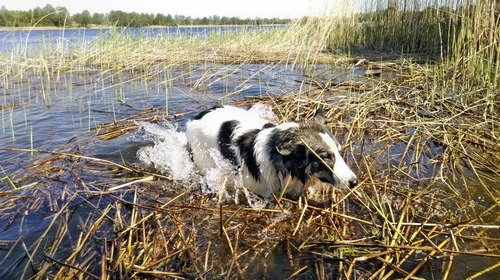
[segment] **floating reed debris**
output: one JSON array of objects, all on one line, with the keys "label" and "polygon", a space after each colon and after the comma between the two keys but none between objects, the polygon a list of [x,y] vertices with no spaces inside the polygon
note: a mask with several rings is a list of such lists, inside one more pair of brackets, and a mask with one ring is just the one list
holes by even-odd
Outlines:
[{"label": "floating reed debris", "polygon": [[[90,67],[118,73],[110,83],[123,83],[120,79],[126,73],[130,79],[150,79],[154,73],[177,63],[191,67],[191,62],[225,62],[237,65],[253,62],[280,63],[303,69],[306,74],[299,87],[291,91],[284,90],[279,98],[259,96],[258,100],[271,103],[281,120],[308,119],[318,107],[325,111],[331,131],[344,143],[343,156],[359,175],[359,185],[350,190],[315,189],[296,201],[277,196],[266,209],[252,209],[246,203],[221,205],[216,197],[201,194],[196,185],[177,181],[132,162],[117,162],[96,157],[86,147],[89,143],[116,139],[135,129],[134,121],[163,121],[154,110],[144,110],[134,115],[96,126],[85,141],[71,141],[59,150],[11,149],[12,153],[31,153],[34,160],[20,170],[0,176],[0,220],[3,232],[0,242],[0,278],[64,279],[71,278],[133,279],[154,278],[192,279],[360,279],[492,277],[498,274],[500,254],[499,213],[500,120],[498,103],[498,29],[490,22],[497,19],[494,12],[479,18],[494,2],[482,1],[476,5],[455,11],[433,6],[424,12],[407,14],[393,8],[366,15],[367,24],[351,20],[355,26],[341,25],[341,33],[335,33],[338,19],[308,19],[295,25],[296,33],[285,30],[231,37],[224,46],[221,38],[147,41],[135,42],[129,38],[117,36],[101,42],[98,49],[84,49],[70,57],[59,54],[38,60],[24,57],[14,62],[0,56],[3,81],[36,72],[45,80],[56,79],[62,73]],[[432,42],[431,48],[439,58],[417,63],[416,56],[399,56],[393,60],[381,62],[376,57],[338,57],[326,51],[342,52],[344,47],[387,42],[389,47],[402,40],[410,51],[419,51],[421,45],[435,37],[436,33],[458,39],[456,44]],[[339,80],[335,73],[319,66],[318,62],[330,62],[352,70],[353,75]],[[373,19],[381,19],[382,27],[403,28],[401,37],[394,31],[389,39],[378,29],[372,39]],[[428,38],[407,37],[416,33],[408,26],[433,27]],[[185,81],[198,89],[211,82],[207,77]],[[464,258],[471,270],[455,267]],[[238,105],[250,105],[258,98],[241,101]],[[438,31],[446,26],[454,27],[443,33]],[[471,20],[481,18],[480,25]],[[441,19],[443,13],[452,16]],[[49,83],[43,90],[51,90]]]},{"label": "floating reed debris", "polygon": [[139,114],[134,115],[118,120],[105,124],[101,124],[97,127],[93,129],[100,138],[104,140],[110,140],[118,137],[128,132],[133,131],[137,129],[137,122],[144,122],[157,123],[161,121],[172,120],[186,115],[190,112],[185,112],[173,114],[166,116],[151,108],[143,109]]},{"label": "floating reed debris", "polygon": [[[473,149],[497,149],[490,141],[470,141],[465,136],[449,142],[438,141],[459,130],[466,134],[469,127],[466,122],[472,115],[442,111],[439,119],[430,119],[425,115],[415,114],[413,110],[426,110],[425,106],[401,102],[397,92],[379,91],[355,95],[330,104],[322,87],[302,92],[288,94],[285,102],[276,102],[276,110],[283,116],[291,116],[295,110],[306,116],[317,107],[322,107],[329,118],[332,129],[347,145],[347,160],[357,165],[360,171],[360,185],[351,192],[342,192],[335,199],[312,203],[317,197],[304,197],[300,202],[277,197],[271,209],[254,209],[239,205],[225,206],[187,186],[158,174],[71,152],[50,152],[17,149],[21,153],[49,154],[23,171],[8,178],[21,188],[9,190],[9,197],[2,196],[2,215],[10,218],[5,231],[14,230],[20,221],[31,218],[22,214],[43,211],[44,205],[50,205],[45,234],[23,245],[18,240],[7,240],[11,251],[0,264],[11,268],[5,274],[21,273],[13,267],[24,266],[22,274],[40,278],[94,277],[119,278],[167,277],[183,279],[244,278],[271,278],[286,271],[291,278],[311,277],[320,279],[332,277],[357,278],[427,277],[431,275],[452,274],[452,260],[465,257],[500,259],[497,232],[500,224],[483,222],[498,214],[498,201],[486,195],[489,207],[478,204],[474,192],[482,191],[469,185],[472,180],[463,180],[464,186],[457,186],[464,168],[474,168],[497,175],[492,167],[494,155],[475,160]],[[108,131],[148,116],[151,112],[145,110],[143,114],[105,125]],[[446,114],[460,119],[460,125],[438,123],[449,118]],[[374,96],[385,101],[384,110],[370,103]],[[72,230],[76,226],[86,230],[76,237]],[[446,157],[441,144],[460,148],[450,149]],[[406,119],[398,120],[394,112],[405,112]],[[496,268],[492,263],[481,275],[490,273]],[[497,195],[498,191],[485,184],[491,195]],[[466,241],[472,238],[480,242],[480,247]],[[362,104],[360,108],[348,106],[344,102]],[[42,244],[50,244],[49,249],[42,252]],[[329,88],[330,94],[334,97],[337,89]],[[377,120],[367,117],[377,114]],[[443,131],[435,127],[450,127]],[[32,258],[21,258],[28,253]],[[323,94],[324,100],[316,99]]]}]

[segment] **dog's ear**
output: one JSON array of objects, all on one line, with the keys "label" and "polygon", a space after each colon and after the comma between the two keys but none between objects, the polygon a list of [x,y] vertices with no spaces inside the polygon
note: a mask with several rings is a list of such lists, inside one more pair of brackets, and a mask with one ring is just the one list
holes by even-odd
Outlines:
[{"label": "dog's ear", "polygon": [[315,113],[313,120],[318,123],[322,124],[326,124],[326,119],[324,110],[322,108],[318,108]]},{"label": "dog's ear", "polygon": [[294,144],[293,144],[291,140],[286,142],[280,143],[276,146],[276,151],[277,149],[278,153],[284,156],[287,156],[291,154],[292,153]]}]

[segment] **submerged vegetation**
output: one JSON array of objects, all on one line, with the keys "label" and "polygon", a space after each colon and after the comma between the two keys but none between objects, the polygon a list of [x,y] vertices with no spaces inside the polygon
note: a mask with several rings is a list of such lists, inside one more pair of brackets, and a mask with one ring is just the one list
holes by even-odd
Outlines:
[{"label": "submerged vegetation", "polygon": [[[449,6],[434,6],[435,1],[416,1],[422,9],[410,10],[393,3],[388,6],[376,1],[382,8],[366,13],[331,17],[303,19],[286,28],[193,36],[133,37],[116,31],[111,36],[79,44],[69,52],[57,45],[34,51],[23,46],[0,58],[2,133],[17,135],[12,123],[14,110],[24,106],[20,91],[33,86],[30,77],[37,77],[41,84],[30,94],[41,96],[49,109],[56,95],[71,93],[80,81],[91,79],[88,91],[117,89],[120,100],[124,85],[136,81],[148,88],[152,82],[162,85],[167,102],[164,108],[143,108],[135,115],[120,117],[106,124],[89,122],[89,134],[81,139],[70,140],[59,150],[53,151],[31,148],[8,148],[13,155],[32,154],[33,161],[18,170],[5,172],[10,159],[0,159],[0,219],[3,232],[17,232],[17,238],[0,240],[0,276],[14,275],[25,278],[79,278],[278,279],[394,279],[438,278],[495,279],[500,267],[499,185],[500,181],[500,42],[499,18],[494,1],[479,1],[474,5],[449,0]],[[311,117],[315,109],[324,108],[333,132],[345,143],[344,157],[357,173],[361,182],[352,190],[321,189],[296,201],[278,197],[266,210],[219,202],[220,198],[204,195],[186,184],[124,159],[111,160],[93,156],[90,142],[111,141],[135,129],[137,120],[156,122],[179,117],[188,112],[178,112],[168,102],[171,91],[181,83],[191,88],[185,94],[197,107],[212,102],[223,102],[240,91],[227,89],[223,99],[212,98],[208,89],[215,81],[238,80],[242,89],[251,79],[238,76],[239,69],[249,64],[299,69],[305,76],[296,89],[275,94],[263,92],[258,96],[238,101],[236,105],[246,105],[258,101],[273,104],[275,112],[283,121]],[[323,65],[345,68],[360,74],[358,78],[339,77]],[[31,116],[24,112],[26,123]]]}]

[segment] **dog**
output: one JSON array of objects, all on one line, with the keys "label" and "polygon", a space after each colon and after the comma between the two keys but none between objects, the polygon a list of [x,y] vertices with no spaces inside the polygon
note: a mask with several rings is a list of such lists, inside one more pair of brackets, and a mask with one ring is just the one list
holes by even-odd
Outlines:
[{"label": "dog", "polygon": [[270,198],[272,194],[279,195],[283,192],[287,197],[296,197],[302,194],[308,181],[313,178],[338,186],[344,184],[353,188],[357,183],[357,177],[346,164],[340,153],[341,146],[334,136],[330,133],[322,110],[318,110],[312,120],[297,122],[288,122],[280,124],[271,123],[260,117],[255,113],[241,108],[230,106],[223,106],[201,112],[186,124],[186,135],[190,148],[193,161],[202,174],[208,172],[213,168],[217,168],[217,163],[213,158],[214,152],[231,163],[237,171],[241,172],[243,184],[246,188],[263,197]]}]

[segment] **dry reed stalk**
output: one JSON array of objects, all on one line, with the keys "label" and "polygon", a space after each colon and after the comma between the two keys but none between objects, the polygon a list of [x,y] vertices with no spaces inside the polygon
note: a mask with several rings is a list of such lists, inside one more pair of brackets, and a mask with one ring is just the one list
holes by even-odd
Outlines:
[{"label": "dry reed stalk", "polygon": [[[443,131],[437,130],[434,128],[436,124],[440,123],[435,121],[429,122],[426,117],[422,117],[419,115],[415,115],[418,117],[416,121],[408,124],[412,126],[417,126],[417,129],[415,131],[419,132],[418,126],[422,125],[422,131],[426,133],[414,133],[409,136],[408,140],[405,139],[406,135],[399,133],[384,139],[385,138],[380,139],[383,141],[402,141],[406,147],[402,153],[399,161],[398,166],[404,166],[405,162],[403,161],[405,157],[412,156],[414,161],[418,162],[418,159],[423,156],[427,156],[428,151],[426,151],[427,147],[424,144],[423,140],[430,138],[433,142],[436,139],[440,139],[443,134]],[[285,105],[285,104],[279,106],[283,108],[277,108],[277,112],[289,112],[290,110],[297,111],[291,108],[289,104],[300,104],[299,108],[303,108],[303,109],[298,112],[309,112],[314,111],[314,108],[305,108],[303,106],[308,103],[301,100],[305,96],[301,94],[291,95],[294,99],[296,95],[296,100],[292,100]],[[393,234],[393,243],[397,238],[398,236],[401,237],[407,236],[407,234],[401,232],[401,227],[403,226],[409,230],[409,228],[407,228],[408,222],[411,222],[411,220],[407,221],[403,220],[404,215],[400,215],[401,218],[398,223],[394,223],[394,227],[391,220],[386,219],[385,224],[390,228],[394,229]],[[376,210],[382,218],[386,217],[385,210],[376,205],[383,205],[382,201],[379,199],[376,201],[371,199],[368,197],[364,197],[361,201],[371,201],[370,204],[374,206]],[[410,169],[407,171],[401,168],[394,169],[399,173],[407,177],[411,180],[419,180],[410,173],[420,173],[418,164],[414,170]],[[424,238],[420,243],[424,243],[432,242],[423,231],[424,229],[422,225],[426,223],[421,223],[418,231],[409,231],[413,237],[409,237],[409,241],[415,239],[417,233],[423,234]],[[473,162],[477,158],[468,156],[467,160],[470,166],[474,166],[478,164],[484,168],[491,170],[494,174],[496,172],[491,169],[493,163],[481,163],[477,161]],[[366,127],[367,123],[365,120],[369,120],[369,118],[360,116],[352,120],[352,123],[360,123],[356,120],[363,119],[363,126],[356,125],[354,129],[348,129],[351,134],[347,137],[352,138],[352,132],[358,130],[363,127]],[[389,116],[391,116],[385,124],[385,129],[390,129],[396,125],[401,124],[403,125],[403,129],[407,125],[402,122],[394,122],[389,119],[399,119],[393,113]],[[419,195],[412,198],[412,201],[417,198],[421,197],[425,198],[429,194],[427,192],[431,190],[436,181],[434,180],[432,184],[430,184],[425,188],[421,190]],[[494,152],[498,150],[495,144],[487,140],[492,136],[485,137],[486,141],[478,142],[474,143],[482,143],[481,145],[485,144],[491,146],[490,150]],[[365,156],[364,159],[365,165],[372,167],[366,168],[367,173],[374,167],[372,159]],[[463,147],[459,150],[452,153],[456,153],[451,159],[456,161],[458,153],[462,153],[461,157],[465,154],[469,153],[466,148]],[[372,181],[371,185],[375,186],[377,185],[376,180],[372,175],[370,181],[364,181],[362,185],[369,185]],[[447,168],[451,166],[453,168],[450,170],[456,170],[457,166],[456,164],[452,165],[445,163],[441,168],[441,172]],[[408,258],[411,254],[411,250],[410,253],[405,255],[402,262],[396,266],[391,268],[394,269],[402,265]],[[456,111],[454,108],[450,108],[452,116],[451,118],[456,118],[460,116],[452,112]],[[491,191],[491,189],[486,190],[486,193],[492,198],[496,197]],[[343,111],[338,111],[337,115],[343,115],[344,117],[350,113]],[[402,107],[397,108],[385,107],[391,110],[398,109],[400,108],[408,111],[411,107],[406,108]],[[389,207],[388,209],[391,216],[393,215],[394,211],[391,207],[391,205],[386,205]],[[361,107],[368,108],[375,108],[367,103],[366,103]],[[405,204],[407,208],[413,202],[408,201]],[[446,131],[445,129],[444,133],[450,133],[450,135],[457,132]],[[375,197],[379,198],[378,193],[374,188]],[[450,142],[445,145],[449,146],[453,146],[455,144]],[[450,118],[447,120],[443,120],[442,123],[449,123]],[[352,99],[348,98],[347,97],[346,102],[352,102]],[[440,163],[436,160],[434,166],[439,166],[438,163]],[[355,101],[359,103],[360,100],[358,96]],[[480,178],[480,174],[476,172],[476,176]],[[447,176],[443,174],[440,178],[444,178]],[[401,127],[395,130],[396,131],[401,131]],[[492,229],[496,227],[496,225],[491,225]],[[316,102],[312,102],[308,104],[317,104]],[[390,161],[387,165],[392,167]],[[463,123],[461,127],[465,128],[466,127]],[[370,209],[367,204],[365,204],[367,209]],[[483,188],[489,188],[483,184]],[[342,104],[336,106],[343,108],[342,107]],[[403,210],[403,213],[409,211],[407,210]],[[490,225],[483,225],[486,227],[490,227]],[[407,104],[410,106],[415,106],[411,104]],[[379,155],[383,155],[383,149],[381,154]],[[363,190],[359,190],[357,191],[363,192]],[[454,192],[458,194],[458,190]],[[469,227],[469,225],[465,225],[463,226]],[[389,186],[384,187],[387,189]],[[451,125],[450,128],[454,128]],[[465,135],[468,132],[464,132]],[[413,219],[410,216],[409,219]],[[411,164],[409,167],[412,168]],[[389,148],[387,151],[389,152]]]},{"label": "dry reed stalk", "polygon": [[[125,37],[102,43],[98,50],[86,50],[59,66],[62,57],[42,57],[38,60],[10,61],[0,58],[7,75],[38,73],[47,81],[79,67],[95,67],[120,74],[133,73],[132,79],[149,79],[174,64],[190,65],[194,62],[233,63],[234,68],[208,69],[190,82],[194,91],[227,77],[249,62],[288,63],[294,68],[303,63],[304,69],[324,60],[363,71],[363,76],[340,82],[328,71],[308,74],[297,90],[283,93],[281,98],[268,98],[281,120],[308,119],[317,108],[324,108],[332,130],[348,148],[344,156],[360,175],[360,183],[355,189],[346,190],[326,207],[311,206],[313,199],[307,197],[298,202],[281,197],[276,199],[279,208],[259,210],[230,206],[222,208],[208,198],[160,174],[151,174],[138,168],[85,156],[76,151],[56,152],[22,149],[16,151],[51,155],[18,172],[1,178],[14,188],[0,195],[3,213],[11,216],[7,229],[24,218],[23,214],[46,208],[53,212],[42,235],[30,245],[20,238],[7,243],[12,246],[0,264],[7,266],[9,258],[18,257],[14,265],[22,265],[26,276],[45,245],[50,244],[46,258],[39,261],[40,268],[34,278],[99,275],[106,279],[151,277],[200,278],[233,278],[269,277],[279,261],[286,260],[290,278],[312,276],[319,279],[328,277],[367,278],[419,277],[426,266],[442,260],[445,275],[450,275],[453,255],[476,256],[498,259],[498,240],[478,231],[489,233],[499,227],[491,217],[498,213],[498,191],[490,185],[499,177],[497,168],[499,160],[497,96],[490,93],[499,85],[493,80],[475,80],[475,85],[485,82],[483,86],[462,94],[455,80],[471,78],[473,71],[462,73],[457,67],[473,65],[478,62],[469,55],[441,67],[444,74],[453,76],[453,82],[440,81],[438,69],[402,58],[397,61],[376,62],[369,59],[339,58],[321,53],[331,42],[337,21],[332,20],[323,26],[311,18],[310,25],[298,25],[294,33],[282,32],[231,39],[223,46],[218,37],[202,42],[192,39],[186,41],[134,42]],[[161,121],[151,109],[138,114],[94,129],[104,139],[111,139],[135,128],[133,121]],[[76,224],[86,230],[79,238],[70,237],[71,226]],[[479,277],[499,267],[493,265],[469,277]],[[460,243],[471,238],[481,246],[469,248]],[[479,184],[462,179],[469,171]],[[286,246],[286,256],[278,260],[282,246]],[[314,38],[306,35],[316,28],[319,36]],[[257,99],[247,99],[237,104],[249,105]],[[264,37],[277,35],[282,39],[269,41]],[[97,246],[102,253],[101,257],[93,251]],[[486,33],[496,39],[491,27]],[[48,83],[43,89],[48,94],[51,89]],[[426,254],[418,263],[412,259]],[[476,75],[479,79],[493,77],[486,75]],[[488,252],[474,251],[478,248],[487,248]],[[14,255],[20,247],[23,255]],[[477,50],[482,53],[490,47]],[[79,207],[91,209],[86,212]]]}]

